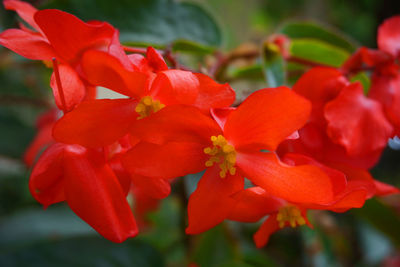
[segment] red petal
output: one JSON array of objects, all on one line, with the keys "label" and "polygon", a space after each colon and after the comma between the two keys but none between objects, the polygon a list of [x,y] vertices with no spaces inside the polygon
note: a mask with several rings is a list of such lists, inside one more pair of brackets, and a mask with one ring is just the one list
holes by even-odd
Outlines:
[{"label": "red petal", "polygon": [[400,16],[394,16],[390,18],[386,20],[385,20],[383,24],[381,24],[378,30],[378,45],[379,49],[384,51],[394,56],[395,57],[399,57],[400,55],[400,30],[399,32],[400,24]]},{"label": "red petal", "polygon": [[374,180],[374,182],[376,189],[376,195],[379,196],[384,196],[393,194],[397,194],[400,193],[400,190],[397,188],[391,185],[385,183],[379,182],[381,181]]},{"label": "red petal", "polygon": [[155,98],[160,100],[160,102],[166,105],[177,104],[187,104],[189,105],[195,102],[199,89],[199,82],[196,76],[192,72],[179,70],[167,70],[158,73],[152,84],[151,89],[151,95]]},{"label": "red petal", "polygon": [[82,58],[82,68],[88,81],[92,84],[105,87],[127,96],[138,98],[144,96],[147,88],[147,76],[141,73],[132,71],[124,67],[122,63],[115,57],[105,52],[92,50],[87,52],[86,52]]},{"label": "red petal", "polygon": [[254,235],[253,238],[255,243],[258,248],[260,248],[264,246],[268,243],[271,233],[272,234],[280,229],[278,223],[277,218],[277,214],[273,214],[275,215],[272,215],[265,221]]},{"label": "red petal", "polygon": [[96,100],[82,102],[77,108],[63,116],[56,124],[53,131],[53,136],[57,141],[70,144],[79,144],[84,146],[93,148],[106,146],[111,144],[124,136],[127,132],[132,123],[136,122],[137,114],[135,111],[135,101],[128,99],[100,99]]},{"label": "red petal", "polygon": [[65,151],[64,161],[65,183],[65,192],[67,203],[75,213],[90,225],[98,232],[106,238],[114,242],[122,242],[128,238],[136,235],[138,231],[132,212],[117,178],[109,166],[104,161],[102,153],[89,152],[82,147],[74,145],[75,146],[68,146]]},{"label": "red petal", "polygon": [[255,184],[262,187],[270,194],[291,202],[302,203],[313,203],[324,204],[332,202],[334,186],[331,178],[327,175],[318,167],[310,165],[290,166],[281,162],[275,154],[259,152],[253,153],[245,153],[238,150],[236,164],[246,177]]},{"label": "red petal", "polygon": [[219,174],[220,170],[218,166],[215,166],[208,169],[198,183],[197,188],[192,194],[189,199],[188,208],[188,226],[186,229],[186,234],[197,234],[205,231],[217,225],[226,219],[236,202],[231,196],[235,193],[243,189],[244,185],[244,179],[239,175],[229,175],[225,178],[220,178]]},{"label": "red petal", "polygon": [[60,97],[54,71],[51,77],[50,85],[53,91],[54,96],[57,106],[62,110],[67,111],[71,111],[77,105],[82,102],[86,94],[86,88],[83,82],[76,71],[70,66],[65,64],[59,64],[59,73],[61,81],[61,85],[64,95],[66,107],[63,107],[63,103]]},{"label": "red petal", "polygon": [[361,68],[365,65],[372,67],[383,64],[387,64],[387,63],[392,61],[394,59],[390,55],[380,50],[370,49],[365,47],[361,47],[346,60],[342,67],[343,73],[349,73],[353,72],[355,73],[359,72]]},{"label": "red petal", "polygon": [[26,2],[22,1],[12,0],[4,0],[3,4],[4,4],[5,9],[9,10],[13,10],[16,11],[21,18],[36,30],[40,30],[38,26],[34,20],[34,15],[38,10],[30,4]]},{"label": "red petal", "polygon": [[232,111],[236,109],[237,108],[231,107],[227,107],[225,108],[219,108],[211,109],[210,112],[213,119],[217,122],[221,129],[224,129],[225,125],[226,122],[229,115]]},{"label": "red petal", "polygon": [[337,170],[324,165],[310,157],[304,155],[292,153],[289,153],[284,155],[282,162],[292,166],[309,165],[313,165],[319,168],[327,175],[331,178],[333,189],[334,194],[338,194],[345,190],[347,184],[346,175],[341,172]]},{"label": "red petal", "polygon": [[348,83],[347,79],[343,75],[338,69],[323,67],[315,67],[310,70],[303,75],[301,77],[295,84],[292,90],[308,99],[312,102],[312,111],[311,120],[314,121],[319,122],[323,120],[323,116],[322,114],[325,103],[335,98],[340,91],[342,87]]},{"label": "red petal", "polygon": [[0,34],[0,45],[2,45],[22,56],[34,60],[51,60],[55,55],[53,49],[49,44],[45,38],[40,35],[35,33],[31,33],[23,30],[15,29],[8,29]]},{"label": "red petal", "polygon": [[168,70],[168,67],[163,58],[161,54],[156,50],[152,47],[148,47],[147,49],[146,56],[147,61],[149,66],[153,69],[154,72],[165,71],[163,70]]},{"label": "red petal", "polygon": [[32,195],[35,199],[46,207],[52,204],[63,201],[65,200],[64,191],[63,166],[63,154],[65,146],[64,144],[57,143],[54,144],[44,151],[34,167],[31,174],[29,184],[29,188]]},{"label": "red petal", "polygon": [[132,125],[130,133],[145,141],[160,144],[170,141],[185,142],[196,142],[206,144],[210,143],[210,136],[221,134],[221,130],[215,121],[208,116],[204,115],[200,110],[194,107],[182,105],[171,105],[173,106],[168,106],[148,117],[139,120],[133,125]]},{"label": "red petal", "polygon": [[298,95],[286,87],[277,87],[279,88],[262,89],[250,95],[236,110],[231,112],[225,125],[224,131],[224,135],[236,149],[247,147],[258,150],[261,149],[275,150],[279,144],[281,142],[295,131],[304,125],[309,116],[311,108],[310,102]]},{"label": "red petal", "polygon": [[255,222],[259,220],[263,217],[269,214],[278,212],[279,208],[283,206],[286,202],[283,200],[272,196],[268,194],[265,190],[260,187],[252,187],[245,190],[240,191],[233,196],[234,199],[238,201],[234,208],[231,212],[228,217],[229,220],[244,222]]},{"label": "red petal", "polygon": [[193,105],[199,108],[208,114],[211,107],[212,108],[219,108],[228,107],[234,103],[235,97],[235,93],[228,83],[222,84],[217,83],[212,79],[206,75],[198,73],[193,74],[196,76],[199,82],[199,92],[195,101]]},{"label": "red petal", "polygon": [[328,123],[327,128],[328,134],[333,142],[343,145],[346,149],[349,155],[358,155],[367,154],[377,150],[383,149],[386,145],[388,140],[393,134],[393,128],[384,115],[382,107],[379,103],[364,96],[362,87],[360,83],[354,83],[344,88],[339,95],[325,106],[325,117]]},{"label": "red petal", "polygon": [[158,199],[162,199],[166,197],[170,194],[171,188],[169,182],[166,180],[161,178],[151,177],[147,177],[133,174],[132,173],[131,178],[135,187],[139,188],[140,191],[145,194],[152,198]]},{"label": "red petal", "polygon": [[393,74],[382,74],[378,72],[374,73],[372,77],[372,82],[369,94],[370,97],[378,101],[383,105],[386,115],[396,129],[396,134],[400,136],[400,80],[399,67],[394,65],[393,66]]},{"label": "red petal", "polygon": [[123,158],[122,162],[125,168],[131,173],[149,177],[152,177],[168,179],[179,177],[192,173],[196,173],[205,169],[205,163],[208,157],[204,152],[203,154],[204,145],[196,143],[178,142],[172,142],[161,145],[159,145],[143,142],[138,144],[126,153]]},{"label": "red petal", "polygon": [[68,62],[76,62],[82,54],[83,50],[93,47],[99,48],[99,47],[107,45],[111,42],[115,29],[107,23],[89,24],[82,21],[76,17],[68,13],[59,10],[51,9],[37,11],[34,16],[35,21],[46,36],[59,57]]}]

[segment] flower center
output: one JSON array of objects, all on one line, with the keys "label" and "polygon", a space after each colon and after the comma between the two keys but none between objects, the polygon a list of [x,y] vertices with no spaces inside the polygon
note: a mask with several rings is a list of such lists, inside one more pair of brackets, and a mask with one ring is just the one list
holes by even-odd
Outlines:
[{"label": "flower center", "polygon": [[137,105],[135,109],[135,110],[139,115],[137,119],[142,119],[160,110],[166,106],[159,101],[160,100],[155,100],[150,96],[143,96],[140,101]]},{"label": "flower center", "polygon": [[279,227],[282,228],[284,227],[286,223],[289,223],[292,228],[299,226],[304,225],[306,222],[301,213],[301,211],[295,206],[289,205],[279,209],[279,212],[277,216],[277,220],[279,223]]},{"label": "flower center", "polygon": [[211,156],[207,162],[205,163],[206,167],[210,167],[214,165],[214,163],[219,163],[219,167],[221,168],[220,175],[221,178],[225,178],[228,171],[233,176],[236,172],[236,168],[234,167],[236,160],[236,152],[233,146],[228,143],[224,136],[219,135],[217,136],[211,136],[211,140],[213,143],[213,147],[208,147],[204,149],[204,153]]}]

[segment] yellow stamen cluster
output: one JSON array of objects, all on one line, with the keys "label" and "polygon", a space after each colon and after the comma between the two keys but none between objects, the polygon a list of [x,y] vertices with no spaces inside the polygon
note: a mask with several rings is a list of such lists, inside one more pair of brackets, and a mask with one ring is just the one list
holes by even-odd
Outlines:
[{"label": "yellow stamen cluster", "polygon": [[279,209],[279,212],[277,216],[277,220],[279,223],[279,227],[282,228],[285,226],[286,222],[288,222],[292,228],[299,226],[304,225],[306,222],[301,213],[301,211],[295,206],[289,205]]},{"label": "yellow stamen cluster", "polygon": [[221,178],[225,178],[228,171],[232,175],[236,174],[236,169],[234,166],[236,162],[236,152],[233,146],[228,143],[226,139],[221,135],[217,136],[212,136],[211,139],[213,145],[212,147],[208,147],[204,149],[204,153],[211,156],[209,160],[205,163],[206,167],[210,167],[214,165],[214,163],[220,163],[219,166],[221,168],[220,175]]},{"label": "yellow stamen cluster", "polygon": [[135,110],[139,115],[137,119],[141,119],[146,117],[162,109],[165,105],[161,103],[160,102],[159,100],[155,100],[150,96],[146,96],[142,98],[141,98],[140,102],[137,105],[135,109]]}]

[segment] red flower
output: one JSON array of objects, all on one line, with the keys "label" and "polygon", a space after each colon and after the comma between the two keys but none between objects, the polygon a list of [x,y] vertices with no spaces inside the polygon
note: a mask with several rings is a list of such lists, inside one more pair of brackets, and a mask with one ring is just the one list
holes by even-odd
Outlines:
[{"label": "red flower", "polygon": [[[261,247],[267,244],[271,234],[285,227],[289,226],[293,227],[304,225],[312,226],[307,219],[307,210],[328,210],[336,212],[344,212],[352,208],[358,208],[362,207],[366,199],[370,198],[375,195],[379,195],[383,193],[380,189],[380,186],[376,186],[374,180],[364,171],[364,177],[359,173],[356,175],[347,173],[347,184],[344,190],[335,196],[331,203],[322,204],[304,203],[298,203],[290,202],[272,195],[260,187],[253,187],[236,193],[233,197],[237,202],[234,208],[228,216],[228,219],[243,222],[255,222],[263,218],[264,216],[269,215],[267,219],[261,226],[254,236],[254,240],[257,247]],[[283,159],[284,162],[294,166],[300,166],[306,164],[317,166],[333,179],[343,179],[344,174],[337,170],[323,165],[308,157],[298,154],[287,154]]]},{"label": "red flower", "polygon": [[[150,118],[143,119],[140,127],[135,125],[131,130],[144,141],[136,145],[124,155],[123,164],[131,173],[152,177],[173,178],[200,171],[208,167],[200,181],[195,192],[191,195],[188,207],[189,225],[185,232],[192,234],[199,233],[216,225],[225,219],[235,204],[232,195],[244,188],[244,176],[274,195],[294,202],[307,203],[326,203],[332,201],[334,194],[344,188],[345,179],[333,180],[317,167],[306,165],[293,167],[280,162],[274,151],[281,141],[289,136],[306,122],[309,116],[310,103],[285,87],[280,88],[259,90],[247,98],[237,109],[214,113],[219,124],[193,107],[176,105],[167,107],[156,113]],[[260,152],[265,149],[271,152]]]},{"label": "red flower", "polygon": [[108,163],[104,160],[104,153],[96,150],[90,150],[78,145],[68,145],[56,143],[51,146],[43,153],[33,169],[30,179],[29,185],[31,193],[35,199],[46,207],[51,204],[63,201],[66,201],[72,210],[98,232],[106,238],[114,242],[123,242],[126,238],[135,236],[138,232],[137,226],[126,198],[127,186],[129,190],[130,184],[123,180],[119,180]]},{"label": "red flower", "polygon": [[347,60],[343,67],[344,71],[349,73],[358,71],[365,65],[373,70],[371,81],[371,87],[369,93],[369,97],[378,101],[382,104],[387,117],[393,125],[398,136],[400,133],[400,67],[396,61],[400,58],[400,29],[400,16],[395,16],[388,19],[378,28],[378,46],[379,50],[374,50],[363,47],[358,50],[354,55]]},{"label": "red flower", "polygon": [[312,69],[303,75],[294,85],[293,90],[312,101],[313,107],[310,121],[304,128],[299,131],[300,139],[286,141],[286,149],[280,148],[286,151],[293,151],[314,157],[322,162],[339,162],[366,169],[372,167],[379,158],[389,138],[393,136],[393,128],[386,118],[380,103],[363,95],[362,85],[358,83],[350,84],[344,76],[337,69],[317,67]]},{"label": "red flower", "polygon": [[158,71],[154,74],[153,72],[140,72],[137,65],[131,64],[130,68],[126,68],[118,59],[104,52],[96,51],[89,51],[83,56],[82,67],[89,81],[94,84],[106,87],[130,97],[129,99],[101,99],[84,102],[74,110],[63,117],[56,125],[53,133],[56,140],[65,143],[78,144],[89,147],[100,147],[111,144],[126,135],[133,126],[140,127],[142,119],[156,112],[169,105],[182,104],[197,106],[208,114],[210,108],[228,106],[234,102],[235,94],[228,84],[218,84],[206,75],[178,70],[164,70],[163,65],[154,53],[155,49],[149,48],[146,67],[153,66],[152,70]]},{"label": "red flower", "polygon": [[8,29],[0,34],[0,44],[29,59],[48,61],[55,57],[60,63],[59,72],[64,92],[65,100],[61,99],[57,86],[54,73],[51,79],[51,85],[57,106],[62,110],[67,111],[71,110],[86,97],[91,97],[91,92],[95,90],[82,76],[80,69],[80,59],[84,51],[91,49],[102,50],[106,51],[124,60],[124,58],[119,56],[124,53],[118,39],[118,31],[107,23],[102,23],[96,22],[86,23],[71,14],[57,10],[44,10],[38,11],[28,3],[15,0],[5,0],[4,5],[6,9],[15,10],[36,32],[26,27],[21,24],[21,29]]}]

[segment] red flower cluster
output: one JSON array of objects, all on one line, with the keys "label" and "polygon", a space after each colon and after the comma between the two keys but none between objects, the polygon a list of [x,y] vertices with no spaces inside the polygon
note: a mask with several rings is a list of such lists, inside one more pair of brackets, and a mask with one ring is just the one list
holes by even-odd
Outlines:
[{"label": "red flower cluster", "polygon": [[[379,52],[362,48],[339,70],[331,68],[315,68],[303,75],[291,90],[286,87],[260,89],[252,94],[236,108],[230,107],[235,99],[235,93],[228,84],[220,84],[203,74],[169,68],[158,51],[149,47],[145,55],[126,54],[118,39],[118,30],[106,23],[94,21],[86,23],[67,13],[56,10],[37,10],[27,3],[15,0],[4,0],[6,9],[15,10],[34,30],[21,24],[21,29],[9,29],[0,34],[0,44],[27,58],[53,62],[54,72],[50,82],[58,108],[43,116],[38,123],[39,133],[25,155],[25,161],[31,166],[43,145],[49,145],[34,165],[30,179],[30,190],[36,200],[46,206],[65,200],[73,211],[102,235],[111,241],[120,242],[138,233],[138,227],[126,197],[131,191],[135,192],[138,212],[142,213],[147,203],[153,207],[157,201],[169,195],[171,179],[206,170],[196,190],[189,198],[187,234],[195,234],[205,231],[227,219],[246,222],[257,221],[266,215],[270,215],[255,236],[256,245],[263,246],[271,233],[286,226],[309,224],[305,214],[308,209],[321,209],[339,212],[362,206],[365,200],[374,196],[399,192],[395,188],[374,180],[367,170],[377,162],[389,138],[399,133],[400,123],[400,79],[397,62],[400,56],[399,18],[390,19],[380,29]],[[362,68],[365,63],[374,70],[370,96],[365,96],[360,84],[348,82],[347,76]],[[127,97],[117,99],[96,99],[95,86],[103,86]],[[245,177],[255,186],[245,189]]]}]

